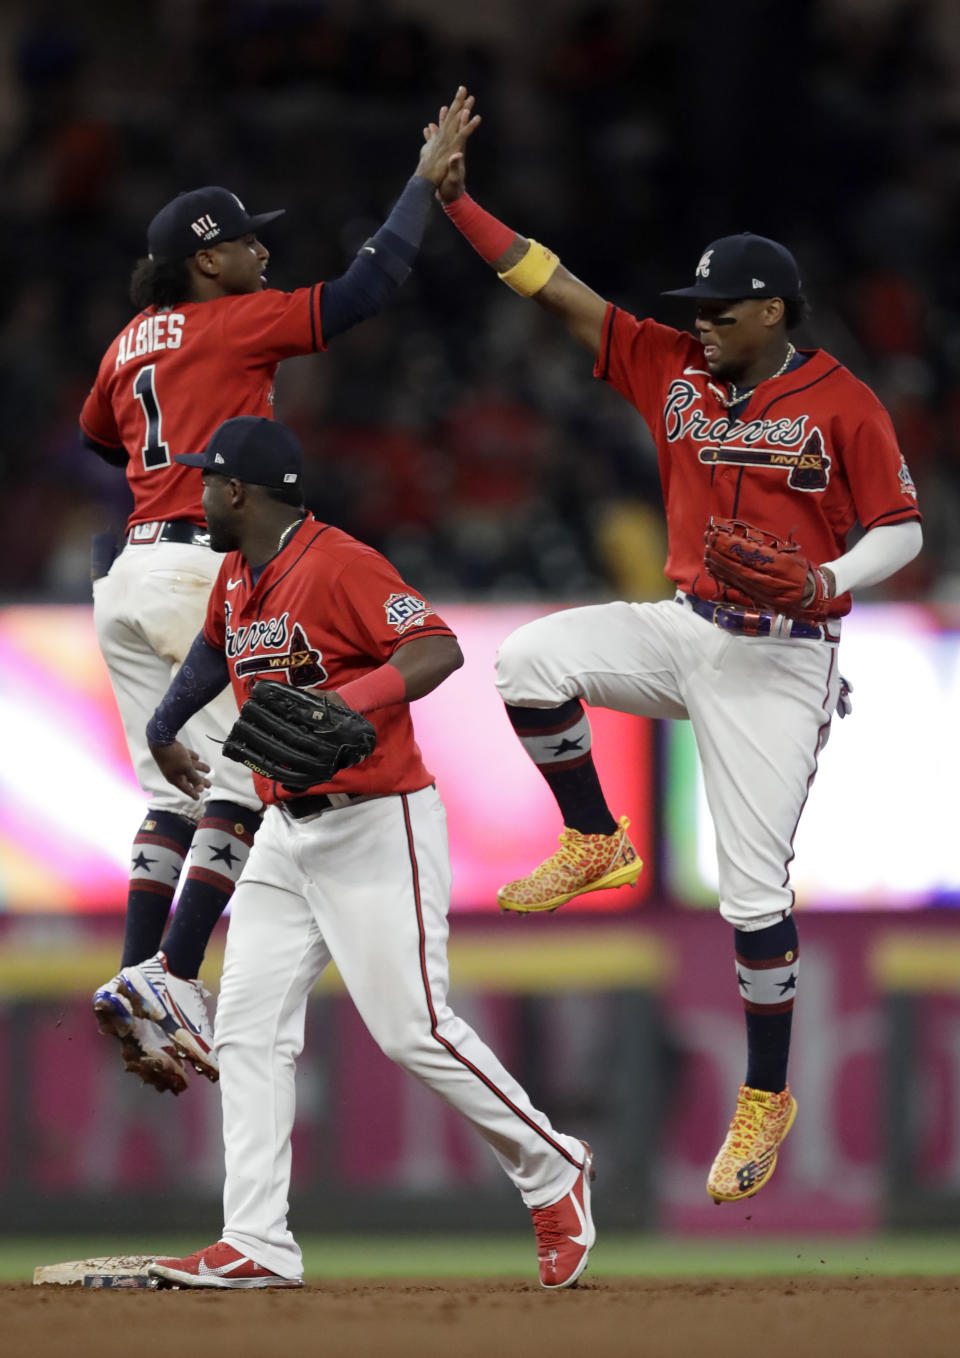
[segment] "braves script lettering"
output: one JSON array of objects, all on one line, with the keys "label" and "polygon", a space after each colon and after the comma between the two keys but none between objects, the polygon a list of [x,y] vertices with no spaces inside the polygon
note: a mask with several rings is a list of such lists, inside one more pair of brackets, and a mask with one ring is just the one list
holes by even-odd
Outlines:
[{"label": "braves script lettering", "polygon": [[734,439],[741,445],[749,446],[763,442],[769,447],[798,448],[807,436],[808,415],[803,415],[794,419],[738,421],[727,416],[711,419],[701,409],[690,409],[701,395],[693,384],[678,378],[670,384],[664,407],[665,436],[672,442],[691,437],[696,442],[716,442]]},{"label": "braves script lettering", "polygon": [[231,626],[232,609],[230,603],[225,602],[225,648],[227,656],[232,659],[241,656],[245,651],[251,653],[263,649],[287,650],[290,644],[289,627],[289,613],[285,611],[280,617],[273,617],[266,619],[258,619],[246,626],[242,626],[235,629]]},{"label": "braves script lettering", "polygon": [[669,387],[664,406],[664,432],[668,441],[674,443],[687,440],[702,445],[697,451],[698,460],[705,465],[723,464],[784,470],[790,487],[804,491],[823,491],[828,484],[831,459],[825,450],[823,437],[819,427],[809,428],[809,416],[805,414],[795,418],[739,420],[726,415],[714,417],[698,406],[703,397],[694,384],[683,379],[675,379]]}]

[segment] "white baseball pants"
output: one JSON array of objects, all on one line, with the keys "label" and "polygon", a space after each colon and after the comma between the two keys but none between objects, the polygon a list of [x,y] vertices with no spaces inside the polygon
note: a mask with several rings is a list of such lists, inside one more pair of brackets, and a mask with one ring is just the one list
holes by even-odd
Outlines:
[{"label": "white baseball pants", "polygon": [[545,1206],[561,1198],[574,1183],[584,1154],[580,1141],[557,1132],[476,1034],[448,1006],[447,924],[450,878],[445,809],[433,787],[410,794],[371,799],[295,822],[274,806],[269,807],[234,896],[215,1029],[220,1068],[226,1170],[223,1238],[243,1254],[284,1277],[300,1277],[303,1259],[286,1222],[295,1102],[294,1065],[303,1045],[307,997],[331,958],[371,1035],[386,1054],[424,1082],[477,1128],[529,1207]]},{"label": "white baseball pants", "polygon": [[[135,773],[152,809],[173,812],[197,822],[204,803],[195,802],[165,780],[146,746],[145,727],[203,624],[210,590],[223,558],[201,544],[160,543],[126,545],[106,576],[94,582],[94,621],[100,648],[109,672]],[[216,741],[224,740],[238,713],[230,686],[184,726],[179,738],[211,766],[209,799],[226,799],[259,811],[261,805],[248,770],[234,761],[223,759]]]},{"label": "white baseball pants", "polygon": [[828,641],[751,637],[724,631],[694,613],[688,603],[671,600],[643,604],[622,602],[558,611],[515,630],[499,649],[496,685],[505,703],[520,706],[554,708],[575,697],[593,705],[652,718],[689,718],[693,726],[716,836],[721,914],[738,929],[755,930],[769,926],[794,904],[788,878],[793,839],[839,695],[838,646]]}]

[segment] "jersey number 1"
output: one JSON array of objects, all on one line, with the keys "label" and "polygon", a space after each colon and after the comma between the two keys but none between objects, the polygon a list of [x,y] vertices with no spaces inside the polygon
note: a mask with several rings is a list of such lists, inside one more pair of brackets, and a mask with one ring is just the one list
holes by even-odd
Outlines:
[{"label": "jersey number 1", "polygon": [[161,433],[162,419],[155,388],[155,365],[151,364],[141,369],[136,375],[133,386],[134,393],[140,402],[146,422],[146,438],[142,451],[144,469],[148,471],[171,465],[171,460],[168,445],[162,441]]}]

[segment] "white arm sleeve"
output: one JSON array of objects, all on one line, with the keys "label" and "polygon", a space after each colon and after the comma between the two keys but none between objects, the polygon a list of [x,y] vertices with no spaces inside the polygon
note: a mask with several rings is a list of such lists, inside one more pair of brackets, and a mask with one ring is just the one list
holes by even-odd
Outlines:
[{"label": "white arm sleeve", "polygon": [[835,560],[821,563],[830,569],[836,581],[836,595],[859,588],[871,586],[891,576],[919,553],[922,545],[922,530],[919,520],[910,520],[900,523],[876,527],[864,534],[852,549]]}]

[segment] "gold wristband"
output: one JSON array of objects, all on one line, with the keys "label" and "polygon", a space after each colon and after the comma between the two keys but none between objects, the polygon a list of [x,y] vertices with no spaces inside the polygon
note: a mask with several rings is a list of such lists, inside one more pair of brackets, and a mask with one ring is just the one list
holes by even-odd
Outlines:
[{"label": "gold wristband", "polygon": [[531,297],[541,290],[551,278],[560,262],[558,257],[545,247],[530,238],[528,249],[519,262],[497,276],[520,296]]}]

